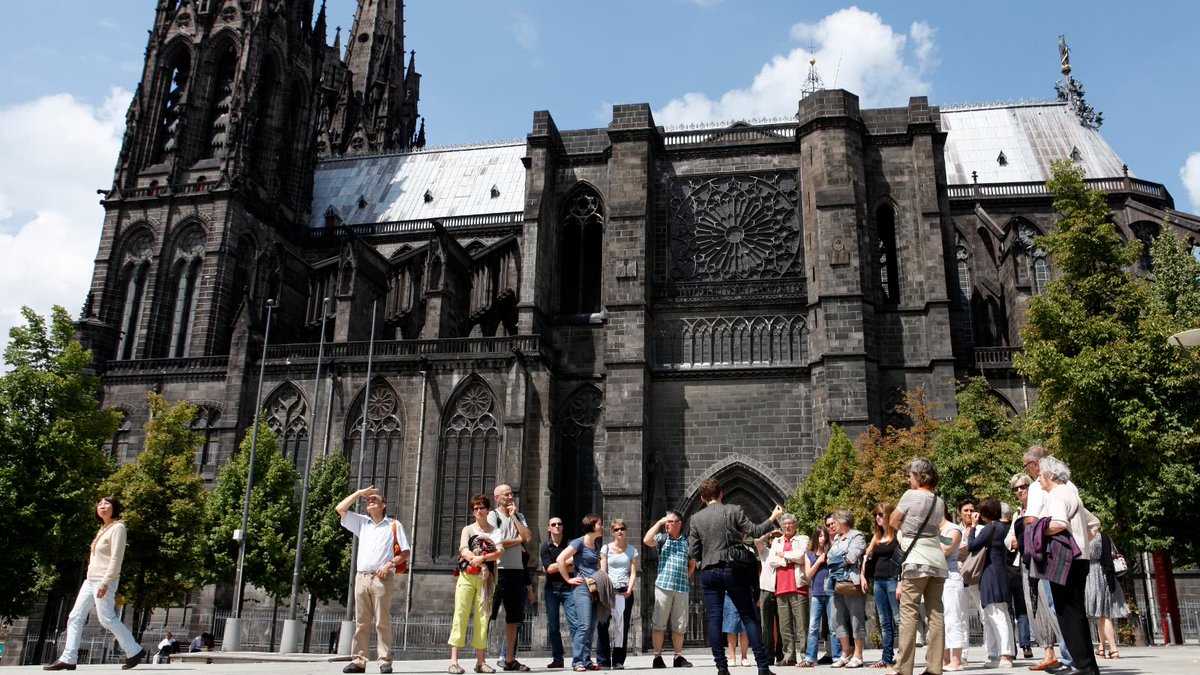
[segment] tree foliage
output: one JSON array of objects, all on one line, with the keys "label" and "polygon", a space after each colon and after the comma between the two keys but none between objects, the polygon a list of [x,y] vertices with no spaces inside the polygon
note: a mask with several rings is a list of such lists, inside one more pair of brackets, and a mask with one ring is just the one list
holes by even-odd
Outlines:
[{"label": "tree foliage", "polygon": [[122,570],[122,591],[132,604],[135,620],[135,632],[139,637],[148,625],[152,609],[180,604],[186,600],[187,593],[196,586],[200,576],[199,536],[203,522],[205,495],[203,483],[196,470],[195,451],[206,439],[190,427],[198,409],[192,404],[181,402],[171,406],[159,394],[149,393],[147,402],[152,417],[146,425],[145,447],[135,462],[123,466],[105,482],[102,491],[121,500],[129,539]]},{"label": "tree foliage", "polygon": [[1108,209],[1103,195],[1084,186],[1082,171],[1069,163],[1056,163],[1049,185],[1062,216],[1054,232],[1039,239],[1060,274],[1042,294],[1032,298],[1023,332],[1024,351],[1017,359],[1017,367],[1040,391],[1030,416],[1060,457],[1066,461],[1085,500],[1119,542],[1140,549],[1168,549],[1181,561],[1195,561],[1200,543],[1200,526],[1181,505],[1191,504],[1200,490],[1200,380],[1195,367],[1166,342],[1170,334],[1195,325],[1196,273],[1164,243],[1156,246],[1152,254],[1167,261],[1155,285],[1129,274],[1140,244],[1123,245],[1107,219]]},{"label": "tree foliage", "polygon": [[989,496],[1013,504],[1010,479],[1013,474],[1022,470],[1021,459],[1025,449],[1036,441],[1035,436],[1026,430],[1023,420],[1011,414],[1010,410],[990,392],[990,388],[985,378],[975,377],[960,385],[956,397],[957,414],[931,437],[931,456],[939,472],[940,480],[938,491],[947,504],[957,504],[966,498],[981,499]]},{"label": "tree foliage", "polygon": [[[279,452],[277,435],[263,423],[259,427],[255,457],[244,567],[244,582],[255,585],[277,600],[290,595],[299,509],[296,494],[298,472]],[[239,451],[219,473],[216,485],[207,500],[204,531],[201,542],[206,582],[229,583],[234,580],[238,553],[238,542],[233,539],[234,532],[241,527],[247,472],[250,464],[251,430],[247,431]]]},{"label": "tree foliage", "polygon": [[341,453],[336,452],[314,460],[310,475],[309,514],[305,527],[304,559],[302,563],[302,583],[305,589],[322,603],[342,598],[346,590],[349,571],[349,556],[353,535],[340,525],[340,519],[334,508],[347,494],[350,469],[348,461]]},{"label": "tree foliage", "polygon": [[930,440],[940,429],[940,424],[934,416],[934,407],[926,400],[923,388],[918,387],[914,390],[904,392],[904,401],[897,405],[896,412],[912,421],[910,426],[900,428],[888,427],[882,430],[873,425],[857,439],[860,452],[858,467],[854,478],[857,494],[856,523],[865,524],[864,528],[870,528],[869,514],[878,504],[886,502],[895,505],[908,486],[905,467],[914,456],[931,456]]},{"label": "tree foliage", "polygon": [[858,465],[857,451],[843,429],[837,425],[833,425],[827,451],[816,460],[808,477],[786,501],[787,510],[796,515],[801,532],[810,533],[822,520],[824,515],[837,508],[853,508],[856,502],[854,488],[854,478]]},{"label": "tree foliage", "polygon": [[112,470],[103,448],[118,428],[120,412],[100,409],[97,399],[99,379],[89,373],[92,355],[73,339],[73,325],[65,309],[55,306],[48,321],[27,307],[22,308],[25,325],[12,328],[4,358],[11,370],[0,377],[0,526],[6,543],[0,550],[0,619],[8,620],[27,613],[36,598],[57,583],[64,571],[74,570],[85,557],[97,524],[93,516],[100,483]]}]

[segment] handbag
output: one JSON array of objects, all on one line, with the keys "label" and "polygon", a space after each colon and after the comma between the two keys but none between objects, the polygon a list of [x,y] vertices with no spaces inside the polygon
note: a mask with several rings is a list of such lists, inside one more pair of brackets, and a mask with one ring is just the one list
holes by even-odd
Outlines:
[{"label": "handbag", "polygon": [[1113,564],[1114,574],[1119,577],[1125,575],[1128,571],[1128,563],[1125,557],[1121,553],[1116,553],[1113,557]]},{"label": "handbag", "polygon": [[964,586],[977,585],[989,560],[989,552],[991,543],[996,531],[994,527],[989,537],[987,545],[977,551],[970,553],[963,562],[961,568],[961,573]]},{"label": "handbag", "polygon": [[737,543],[729,543],[723,554],[723,562],[733,571],[739,573],[758,572],[758,559],[757,552],[747,544],[739,542]]},{"label": "handbag", "polygon": [[834,593],[839,596],[856,596],[864,594],[860,585],[848,580],[838,580],[834,586]]},{"label": "handbag", "polygon": [[[393,539],[393,551],[394,557],[400,557],[403,552],[398,540],[398,523],[394,519],[392,523]],[[406,560],[395,566],[395,574],[403,574],[407,572],[408,568],[408,561]]]}]

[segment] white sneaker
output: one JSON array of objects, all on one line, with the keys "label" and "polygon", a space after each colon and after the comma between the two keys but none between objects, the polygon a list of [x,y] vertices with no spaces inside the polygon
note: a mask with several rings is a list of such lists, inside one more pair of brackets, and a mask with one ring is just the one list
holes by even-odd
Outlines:
[{"label": "white sneaker", "polygon": [[1001,659],[998,665],[998,668],[1003,669],[1011,669],[1015,667],[1012,660]]},{"label": "white sneaker", "polygon": [[983,664],[983,668],[988,669],[995,669],[999,667],[999,660],[989,660]]}]

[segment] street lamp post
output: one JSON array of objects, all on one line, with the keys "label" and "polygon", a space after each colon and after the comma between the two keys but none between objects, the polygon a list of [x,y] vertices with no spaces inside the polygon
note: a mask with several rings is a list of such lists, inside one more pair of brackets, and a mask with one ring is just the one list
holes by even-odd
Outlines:
[{"label": "street lamp post", "polygon": [[[297,651],[300,632],[297,616],[297,604],[302,566],[303,544],[312,459],[312,446],[306,451],[301,499],[301,504],[288,617],[285,621],[278,652],[283,653],[292,653]],[[321,329],[314,389],[311,427],[315,434],[317,417],[319,410],[319,401],[326,323],[329,298],[323,298]]]},{"label": "street lamp post", "polygon": [[276,303],[274,299],[268,299],[266,303],[267,313],[255,404],[255,412],[251,436],[250,454],[240,529],[234,533],[234,539],[239,542],[235,581],[233,606],[234,616],[226,619],[224,638],[222,644],[222,651],[239,651],[241,647],[241,639],[240,624],[241,620],[244,588],[243,578],[248,527],[248,522],[255,457],[261,408],[265,365],[267,354],[273,309]]}]

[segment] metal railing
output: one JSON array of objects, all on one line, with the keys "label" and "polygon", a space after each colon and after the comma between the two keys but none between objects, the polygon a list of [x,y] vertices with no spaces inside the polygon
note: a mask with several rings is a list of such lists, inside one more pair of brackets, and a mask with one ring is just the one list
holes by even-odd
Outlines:
[{"label": "metal railing", "polygon": [[[523,336],[464,338],[449,338],[429,340],[403,340],[375,341],[374,346],[374,358],[437,356],[500,354],[510,354],[515,350],[528,354],[537,353],[541,346],[541,336],[529,335]],[[267,351],[267,360],[288,360],[292,362],[317,358],[318,345],[310,343],[271,345]],[[369,341],[325,344],[325,358],[366,358],[371,347]]]},{"label": "metal railing", "polygon": [[1022,349],[1018,347],[982,347],[974,349],[974,358],[976,367],[980,369],[1004,369],[1013,367],[1015,357]]},{"label": "metal railing", "polygon": [[205,357],[114,360],[105,363],[105,375],[123,375],[153,373],[158,373],[170,375],[197,372],[222,371],[228,369],[228,356],[205,356]]},{"label": "metal railing", "polygon": [[[1031,182],[983,183],[964,185],[952,185],[946,188],[950,199],[991,198],[1038,196],[1049,197],[1050,193],[1045,182],[1035,181]],[[1107,192],[1136,192],[1162,199],[1166,197],[1166,192],[1162,185],[1134,178],[1098,178],[1096,179],[1085,179],[1084,183],[1091,189]]]},{"label": "metal railing", "polygon": [[796,139],[797,125],[793,122],[788,123],[703,129],[669,132],[663,134],[664,145],[671,146],[710,144],[729,144],[775,142],[787,142]]}]

